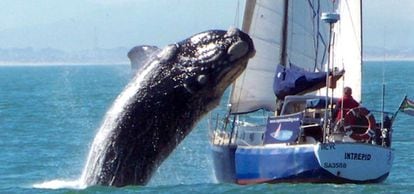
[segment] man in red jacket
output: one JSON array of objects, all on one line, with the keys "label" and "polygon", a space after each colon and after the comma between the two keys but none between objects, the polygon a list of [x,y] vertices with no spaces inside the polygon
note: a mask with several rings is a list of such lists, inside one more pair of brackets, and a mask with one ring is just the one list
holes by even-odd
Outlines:
[{"label": "man in red jacket", "polygon": [[338,100],[336,107],[337,107],[339,111],[336,118],[337,121],[341,120],[347,112],[351,109],[359,106],[359,103],[355,100],[353,99],[352,94],[352,89],[349,87],[345,87],[344,90],[344,94],[342,98]]}]

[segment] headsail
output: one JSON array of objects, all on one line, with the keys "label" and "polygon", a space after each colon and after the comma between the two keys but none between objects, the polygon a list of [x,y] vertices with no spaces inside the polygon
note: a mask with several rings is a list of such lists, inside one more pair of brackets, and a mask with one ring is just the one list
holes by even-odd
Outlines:
[{"label": "headsail", "polygon": [[315,1],[299,1],[277,0],[247,0],[244,17],[243,30],[249,33],[255,43],[256,49],[256,56],[251,60],[244,73],[238,78],[233,86],[230,101],[231,106],[230,112],[235,114],[255,111],[259,109],[265,109],[271,111],[275,111],[276,97],[272,90],[277,65],[281,64],[286,66],[286,64],[292,63],[312,71],[319,70],[327,57],[325,56],[328,40],[329,30],[327,25],[321,23],[319,18],[322,11],[332,8],[333,4],[331,0]]},{"label": "headsail", "polygon": [[281,30],[284,12],[283,7],[283,1],[254,1],[247,0],[246,3],[243,26],[243,30],[249,33],[255,43],[256,54],[254,58],[251,59],[244,73],[238,78],[233,86],[232,95],[230,101],[232,113],[237,113],[248,112],[263,108],[271,110],[275,109],[275,97],[272,90],[272,81],[274,77],[275,66],[279,60]]}]

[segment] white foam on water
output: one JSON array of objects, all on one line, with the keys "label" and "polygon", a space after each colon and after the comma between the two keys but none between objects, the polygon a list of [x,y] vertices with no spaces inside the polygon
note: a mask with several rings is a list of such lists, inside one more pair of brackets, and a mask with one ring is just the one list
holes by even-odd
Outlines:
[{"label": "white foam on water", "polygon": [[80,183],[79,180],[52,180],[50,181],[46,181],[42,183],[38,183],[33,185],[33,188],[42,189],[84,189],[88,186]]}]

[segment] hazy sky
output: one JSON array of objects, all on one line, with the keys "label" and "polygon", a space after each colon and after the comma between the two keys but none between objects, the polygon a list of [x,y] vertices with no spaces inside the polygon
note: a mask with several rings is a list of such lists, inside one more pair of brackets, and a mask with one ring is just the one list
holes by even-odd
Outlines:
[{"label": "hazy sky", "polygon": [[75,50],[92,48],[96,47],[109,48],[121,46],[130,47],[140,44],[152,44],[160,46],[178,41],[198,32],[214,28],[226,29],[234,23],[235,13],[237,9],[237,0],[231,0],[69,0],[0,0],[0,48],[9,47],[50,47],[68,50]]},{"label": "hazy sky", "polygon": [[[238,3],[241,11],[244,4],[244,0],[192,0],[61,0],[0,0],[0,48],[24,47],[43,48],[50,47],[65,50],[79,50],[95,48],[132,47],[139,44],[150,44],[160,46],[175,42],[195,33],[214,28],[226,29],[235,24]],[[411,48],[414,43],[414,0],[363,0],[364,28],[364,40],[365,46],[382,48],[401,49]]]},{"label": "hazy sky", "polygon": [[372,46],[381,48],[382,47],[394,49],[402,49],[414,48],[414,0],[363,0],[364,34],[364,40],[365,46]]}]

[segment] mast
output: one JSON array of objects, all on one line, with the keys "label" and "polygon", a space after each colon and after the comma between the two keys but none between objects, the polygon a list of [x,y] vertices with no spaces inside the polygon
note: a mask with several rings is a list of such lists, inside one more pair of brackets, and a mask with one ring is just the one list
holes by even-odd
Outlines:
[{"label": "mast", "polygon": [[243,16],[242,31],[244,31],[245,33],[249,33],[252,21],[254,11],[256,3],[256,0],[246,0],[244,14]]},{"label": "mast", "polygon": [[[361,47],[360,50],[361,61],[362,61],[363,57],[363,47],[364,49],[363,44],[363,27],[362,23],[363,13],[362,8],[363,10],[362,4],[362,0],[359,1],[360,9],[360,19],[359,17],[360,21],[360,47]],[[361,66],[363,66],[363,63],[361,62]],[[361,75],[362,76],[363,78],[363,75]],[[362,72],[360,73],[362,74]]]},{"label": "mast", "polygon": [[331,58],[331,49],[333,40],[332,38],[332,34],[334,25],[339,19],[339,14],[335,13],[322,13],[321,20],[322,20],[330,25],[328,53],[328,62],[325,69],[326,73],[326,84],[325,105],[324,119],[323,126],[323,143],[325,143],[327,139],[326,138],[327,134],[329,134],[330,130],[330,120],[332,119],[328,119],[328,108],[329,108],[329,112],[333,112],[331,110],[332,107],[327,107],[329,106],[327,105],[332,104],[332,98],[333,97],[329,98],[329,73],[333,68],[331,67],[332,63]]},{"label": "mast", "polygon": [[[282,30],[280,40],[280,50],[279,57],[280,55],[279,64],[285,67],[286,69],[287,65],[287,53],[288,33],[288,26],[289,16],[288,12],[289,6],[289,0],[284,0],[283,5],[284,9],[283,7],[284,13],[283,12]],[[275,114],[278,115],[280,114],[283,104],[283,99],[276,98],[276,107]]]},{"label": "mast", "polygon": [[280,64],[285,67],[286,67],[287,57],[287,50],[288,24],[288,16],[289,2],[288,0],[284,0],[284,12],[283,19],[282,34],[280,42],[281,42],[280,56],[280,60],[279,64]]}]

